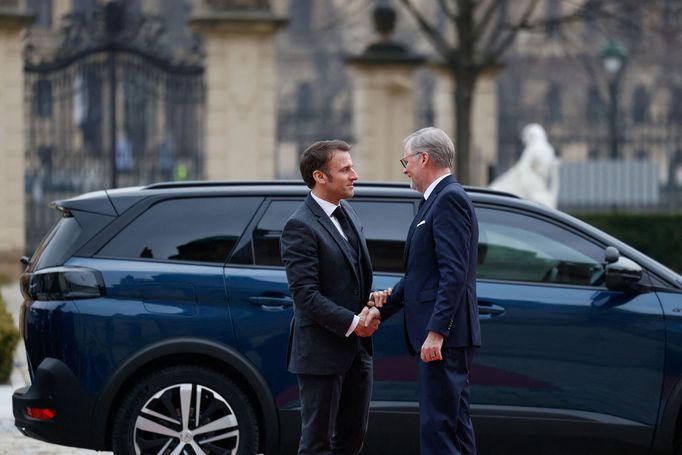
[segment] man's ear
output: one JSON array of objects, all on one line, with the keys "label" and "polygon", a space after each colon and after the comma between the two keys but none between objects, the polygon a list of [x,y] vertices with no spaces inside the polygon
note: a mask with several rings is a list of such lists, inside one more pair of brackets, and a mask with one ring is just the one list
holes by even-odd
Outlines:
[{"label": "man's ear", "polygon": [[320,184],[325,184],[327,180],[326,176],[323,172],[319,170],[315,170],[312,175],[315,181]]}]

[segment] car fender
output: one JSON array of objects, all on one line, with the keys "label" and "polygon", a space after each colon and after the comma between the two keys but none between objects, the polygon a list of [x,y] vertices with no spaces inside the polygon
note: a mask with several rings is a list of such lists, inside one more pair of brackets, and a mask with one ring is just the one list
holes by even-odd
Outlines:
[{"label": "car fender", "polygon": [[129,357],[111,377],[100,393],[93,417],[94,434],[98,435],[101,439],[97,445],[101,447],[108,447],[109,443],[106,438],[112,403],[123,386],[141,369],[150,363],[161,358],[182,355],[200,355],[204,357],[209,357],[233,369],[251,388],[256,401],[256,405],[263,415],[263,424],[266,436],[263,442],[262,452],[269,453],[276,451],[279,440],[279,421],[276,404],[267,384],[263,377],[251,363],[235,349],[222,344],[197,338],[175,338],[162,341],[148,346]]},{"label": "car fender", "polygon": [[655,453],[669,455],[673,454],[675,443],[677,437],[676,433],[678,420],[682,409],[682,378],[678,378],[677,382],[671,391],[660,414],[659,423],[654,437],[653,446]]}]

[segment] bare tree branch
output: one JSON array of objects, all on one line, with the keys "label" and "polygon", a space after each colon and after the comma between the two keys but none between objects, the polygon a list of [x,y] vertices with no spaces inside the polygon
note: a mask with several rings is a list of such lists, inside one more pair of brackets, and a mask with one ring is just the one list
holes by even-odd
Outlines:
[{"label": "bare tree branch", "polygon": [[476,41],[482,36],[484,32],[491,20],[499,10],[503,3],[493,0],[488,2],[487,7],[483,13],[478,25],[474,29],[473,34]]},{"label": "bare tree branch", "polygon": [[421,13],[410,0],[399,0],[404,6],[417,21],[420,27],[427,37],[432,43],[437,51],[443,59],[447,60],[454,54],[452,52],[456,50],[454,46],[447,42],[447,41],[443,36],[432,24],[427,21]]},{"label": "bare tree branch", "polygon": [[516,25],[509,28],[507,36],[496,46],[491,44],[490,51],[486,53],[483,59],[483,66],[492,65],[496,64],[502,55],[514,41],[519,31],[530,28],[529,20],[536,7],[540,0],[532,0]]},{"label": "bare tree branch", "polygon": [[451,21],[456,21],[457,19],[457,14],[447,6],[447,0],[439,0],[440,5],[442,10]]},{"label": "bare tree branch", "polygon": [[[525,29],[532,32],[543,30],[549,26],[569,24],[583,21],[592,16],[601,20],[620,20],[624,22],[631,21],[633,16],[642,6],[638,3],[624,2],[611,2],[603,0],[601,1],[588,1],[574,11],[568,14],[549,19],[537,20],[528,23]],[[618,6],[619,10],[608,10],[607,5]]]}]

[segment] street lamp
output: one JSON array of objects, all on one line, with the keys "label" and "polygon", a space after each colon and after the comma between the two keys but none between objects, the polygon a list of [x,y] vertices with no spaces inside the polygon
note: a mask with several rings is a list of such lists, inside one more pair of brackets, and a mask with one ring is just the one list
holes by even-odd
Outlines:
[{"label": "street lamp", "polygon": [[618,95],[623,66],[627,58],[627,51],[617,39],[610,39],[607,44],[601,51],[601,57],[605,69],[610,76],[609,83],[609,123],[610,159],[618,159],[619,155],[618,148],[619,137],[618,124],[618,114],[619,110],[618,103]]}]

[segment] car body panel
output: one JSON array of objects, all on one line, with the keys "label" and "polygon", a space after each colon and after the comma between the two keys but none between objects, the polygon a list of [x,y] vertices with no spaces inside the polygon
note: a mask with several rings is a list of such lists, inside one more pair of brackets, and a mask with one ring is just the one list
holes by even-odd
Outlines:
[{"label": "car body panel", "polygon": [[[63,265],[99,271],[105,286],[100,298],[24,302],[22,324],[31,374],[38,385],[15,393],[15,417],[27,434],[99,450],[108,449],[112,414],[137,376],[178,359],[209,365],[236,377],[255,405],[265,436],[262,447],[268,453],[294,453],[300,432],[297,378],[286,370],[287,343],[293,308],[284,270],[279,264],[258,265],[256,241],[262,241],[263,254],[278,255],[278,238],[287,213],[310,191],[298,182],[205,182],[110,190],[105,193],[111,202],[103,210],[107,216],[77,213],[106,198],[102,192],[56,203],[81,223],[94,223],[78,235],[78,250]],[[536,262],[542,280],[498,279],[480,275],[477,284],[483,345],[476,353],[471,372],[473,417],[481,453],[568,454],[648,454],[652,447],[671,454],[682,397],[682,278],[629,246],[571,216],[492,191],[470,190],[478,211],[493,211],[505,220],[523,214],[532,230],[544,225],[565,233],[571,247],[590,249],[595,282],[579,285],[555,282],[556,266],[544,272],[545,258]],[[225,263],[96,256],[105,244],[154,204],[174,198],[251,197],[254,212]],[[397,313],[374,335],[374,381],[369,429],[364,453],[418,453],[418,406],[415,359],[406,352],[402,312]],[[400,278],[400,266],[404,237],[420,195],[403,184],[359,184],[351,202],[363,222],[371,252],[392,254],[376,262],[373,289],[393,287]],[[20,406],[50,400],[48,383],[62,383],[82,394],[89,406],[80,413],[93,414],[89,436],[79,442],[75,433],[60,441],[60,432],[24,419]],[[608,290],[601,280],[604,247],[613,246],[645,270],[639,291],[628,293]],[[569,260],[560,266],[572,273],[583,265]],[[102,223],[115,212],[119,217],[104,228]],[[35,262],[26,270],[32,274]]]},{"label": "car body panel", "polygon": [[225,291],[222,267],[191,264],[172,264],[161,262],[136,261],[90,258],[73,258],[68,265],[95,268],[101,271],[106,287],[106,298],[76,301],[80,317],[76,332],[79,336],[74,349],[85,388],[92,392],[100,391],[107,380],[123,362],[141,348],[167,338],[187,336],[199,336],[227,345],[234,345],[235,340],[230,321],[230,313]]}]

